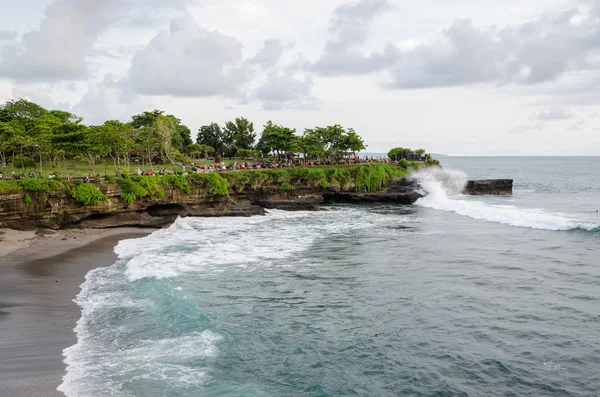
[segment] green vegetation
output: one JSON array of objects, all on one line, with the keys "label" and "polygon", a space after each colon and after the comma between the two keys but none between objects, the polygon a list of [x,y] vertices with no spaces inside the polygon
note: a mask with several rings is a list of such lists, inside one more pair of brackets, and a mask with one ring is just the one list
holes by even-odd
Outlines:
[{"label": "green vegetation", "polygon": [[28,194],[26,194],[23,198],[23,200],[26,206],[28,206],[32,203],[32,199],[30,195]]},{"label": "green vegetation", "polygon": [[286,191],[290,191],[292,189],[292,185],[288,183],[285,183],[280,186],[281,190]]},{"label": "green vegetation", "polygon": [[22,189],[26,191],[37,192],[45,192],[56,191],[61,190],[61,185],[58,181],[52,180],[48,180],[29,178],[27,179],[22,179],[17,181],[19,185]]},{"label": "green vegetation", "polygon": [[89,184],[80,184],[71,190],[71,196],[79,203],[85,205],[97,205],[101,202],[108,199],[108,198],[105,194],[98,190],[96,186]]},{"label": "green vegetation", "polygon": [[193,174],[188,177],[192,183],[201,187],[207,190],[210,194],[217,195],[228,195],[229,193],[227,184],[227,180],[222,176],[218,174],[213,172],[214,173],[200,174]]},{"label": "green vegetation", "polygon": [[165,183],[187,194],[191,194],[191,190],[186,178],[181,175],[175,175],[169,174],[162,177],[162,183]]},{"label": "green vegetation", "polygon": [[0,193],[8,193],[17,192],[21,190],[22,190],[17,182],[18,181],[8,180],[0,180]]},{"label": "green vegetation", "polygon": [[117,182],[121,187],[123,191],[121,198],[130,203],[134,202],[138,197],[140,198],[148,196],[148,191],[139,183],[131,179],[118,179]]}]

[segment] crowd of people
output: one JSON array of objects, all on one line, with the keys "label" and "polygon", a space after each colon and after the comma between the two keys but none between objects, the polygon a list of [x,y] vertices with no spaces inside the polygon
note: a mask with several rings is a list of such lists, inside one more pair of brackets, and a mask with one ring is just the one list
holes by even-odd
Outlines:
[{"label": "crowd of people", "polygon": [[[341,158],[327,158],[315,160],[298,157],[266,159],[265,158],[253,159],[249,159],[239,163],[237,160],[226,162],[222,160],[217,162],[205,164],[197,164],[194,162],[186,165],[182,165],[184,174],[195,173],[206,173],[220,171],[253,170],[287,168],[296,167],[316,167],[359,164],[376,163],[399,163],[382,156],[368,156],[364,157],[356,156],[348,156]],[[143,176],[165,175],[174,173],[174,171],[165,167],[157,171],[150,169],[143,170],[138,167],[133,171],[138,175]],[[90,173],[83,178],[83,183],[90,183],[94,178]],[[32,170],[28,173],[29,178],[37,178],[36,172]],[[10,175],[10,179],[17,180],[17,173],[13,170]],[[69,181],[73,180],[73,176],[69,175],[64,178]],[[0,172],[0,180],[6,179],[2,172]],[[53,179],[56,177],[53,173],[46,178]],[[101,177],[101,175],[97,175],[96,177]]]}]

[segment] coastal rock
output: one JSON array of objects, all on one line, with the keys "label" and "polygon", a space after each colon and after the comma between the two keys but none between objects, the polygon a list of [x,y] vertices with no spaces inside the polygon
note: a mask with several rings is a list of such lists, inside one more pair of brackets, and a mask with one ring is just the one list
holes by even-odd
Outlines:
[{"label": "coastal rock", "polygon": [[513,187],[513,179],[492,179],[488,180],[469,180],[464,190],[464,194],[471,195],[512,195]]}]

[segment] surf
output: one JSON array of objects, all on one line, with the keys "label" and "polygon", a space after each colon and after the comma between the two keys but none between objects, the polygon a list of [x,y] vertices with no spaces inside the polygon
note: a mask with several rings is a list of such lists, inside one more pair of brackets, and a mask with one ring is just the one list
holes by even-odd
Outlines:
[{"label": "surf", "polygon": [[561,214],[550,213],[543,210],[518,208],[513,206],[492,205],[481,201],[467,199],[461,194],[467,182],[467,177],[465,173],[456,170],[436,168],[425,170],[415,173],[412,177],[417,180],[421,187],[425,196],[417,201],[415,205],[422,207],[454,213],[474,219],[503,224],[518,227],[556,231],[581,230],[593,232],[599,230],[600,226],[592,222],[568,218]]}]

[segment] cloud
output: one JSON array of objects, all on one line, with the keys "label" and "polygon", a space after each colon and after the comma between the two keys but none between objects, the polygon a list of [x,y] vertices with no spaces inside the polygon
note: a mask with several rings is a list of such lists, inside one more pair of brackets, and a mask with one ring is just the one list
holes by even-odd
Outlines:
[{"label": "cloud", "polygon": [[115,77],[108,75],[100,83],[90,83],[80,102],[71,108],[72,112],[84,118],[85,124],[101,124],[106,120],[115,119],[126,121],[130,119],[132,115],[154,107],[152,99],[147,97],[134,95],[123,91],[121,86]]},{"label": "cloud", "polygon": [[254,98],[262,101],[265,110],[298,109],[302,109],[306,110],[320,108],[320,101],[312,95],[313,80],[310,76],[306,76],[302,79],[291,70],[284,72],[279,72],[275,71],[268,74],[266,82],[255,91]]},{"label": "cloud", "polygon": [[582,129],[585,124],[585,121],[583,120],[578,120],[578,121],[570,125],[565,129],[568,131],[577,131]]},{"label": "cloud", "polygon": [[352,75],[367,74],[391,66],[400,53],[394,46],[388,45],[382,53],[374,52],[365,56],[362,49],[368,38],[368,30],[370,25],[376,17],[396,8],[387,0],[362,0],[357,2],[347,3],[336,8],[330,24],[330,31],[335,37],[327,42],[323,52],[317,61],[309,65],[309,69],[322,76],[343,75]]},{"label": "cloud", "polygon": [[574,8],[558,14],[543,16],[534,21],[520,25],[485,29],[477,28],[468,20],[459,20],[443,31],[444,40],[436,43],[418,46],[409,51],[402,52],[390,74],[391,78],[386,87],[392,89],[408,89],[483,84],[505,84],[528,85],[554,81],[571,72],[587,71],[600,69],[600,30],[600,13],[597,8],[588,10]]},{"label": "cloud", "polygon": [[127,80],[124,82],[132,92],[149,95],[165,95],[191,97],[221,96],[232,97],[240,95],[243,86],[248,79],[247,71],[242,66],[242,44],[235,38],[215,31],[211,31],[199,26],[190,14],[186,14],[172,20],[168,31],[160,31],[148,45],[138,50],[133,58]]},{"label": "cloud", "polygon": [[55,0],[46,9],[39,26],[20,37],[13,33],[4,31],[0,32],[0,75],[21,82],[45,82],[86,80],[92,72],[89,59],[94,53],[94,44],[100,35],[114,25],[126,20],[128,26],[145,24],[145,28],[151,26],[159,19],[158,14],[164,18],[165,10],[182,10],[186,2],[192,0],[174,0],[167,2],[160,0]]},{"label": "cloud", "polygon": [[545,121],[558,120],[571,119],[576,117],[576,115],[570,111],[562,108],[552,108],[536,113],[532,117],[532,119],[537,120]]},{"label": "cloud", "polygon": [[14,39],[0,46],[0,75],[21,81],[39,81],[76,80],[85,79],[89,72],[86,57],[99,33],[104,30],[112,18],[107,9],[118,0],[58,0],[47,7],[39,28],[31,31],[22,36],[20,40]]},{"label": "cloud", "polygon": [[263,69],[267,70],[277,66],[285,50],[285,46],[280,40],[274,39],[269,39],[264,42],[263,47],[258,51],[256,55],[248,60],[247,63],[253,65],[253,64],[257,65]]}]

